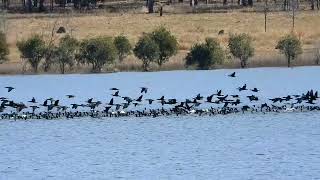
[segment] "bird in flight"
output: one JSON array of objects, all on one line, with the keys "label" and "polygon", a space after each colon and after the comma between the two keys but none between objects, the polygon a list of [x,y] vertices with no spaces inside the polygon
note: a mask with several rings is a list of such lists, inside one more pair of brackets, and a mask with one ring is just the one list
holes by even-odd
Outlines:
[{"label": "bird in flight", "polygon": [[76,96],[72,95],[65,95],[69,98],[74,98]]},{"label": "bird in flight", "polygon": [[141,87],[141,93],[147,93],[148,88],[144,87]]},{"label": "bird in flight", "polygon": [[7,88],[8,92],[10,92],[14,89],[16,88],[10,87],[4,87]]},{"label": "bird in flight", "polygon": [[119,97],[119,91],[117,91],[113,94],[112,95],[112,96]]},{"label": "bird in flight", "polygon": [[259,92],[259,89],[255,88],[250,90],[253,92]]}]

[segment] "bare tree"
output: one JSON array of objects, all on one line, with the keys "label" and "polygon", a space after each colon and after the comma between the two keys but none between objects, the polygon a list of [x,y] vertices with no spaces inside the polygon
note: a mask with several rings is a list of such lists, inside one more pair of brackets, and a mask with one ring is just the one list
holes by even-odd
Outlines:
[{"label": "bare tree", "polygon": [[315,10],[315,1],[314,0],[310,0],[311,2],[311,10]]},{"label": "bare tree", "polygon": [[195,3],[195,0],[190,0],[190,6],[193,7],[194,7]]},{"label": "bare tree", "polygon": [[320,63],[320,48],[318,49],[316,49],[315,60],[315,62],[318,66]]},{"label": "bare tree", "polygon": [[[227,0],[223,0],[223,4],[225,7],[228,3]],[[205,1],[208,2],[208,0]],[[207,2],[207,4],[208,4],[208,3]]]},{"label": "bare tree", "polygon": [[7,30],[7,11],[6,10],[2,10],[0,16],[0,31],[4,32],[4,34]]},{"label": "bare tree", "polygon": [[283,9],[285,11],[291,10],[290,9],[290,0],[284,0]]},{"label": "bare tree", "polygon": [[155,0],[147,0],[148,13],[153,13],[154,11],[154,6]]},{"label": "bare tree", "polygon": [[47,40],[46,41],[46,46],[44,56],[44,63],[42,65],[44,71],[47,72],[51,69],[51,65],[52,66],[54,62],[53,61],[53,56],[55,44],[54,46],[55,41],[59,38],[56,35],[56,31],[58,23],[58,22],[60,18],[57,18],[53,23],[51,30],[50,38]]},{"label": "bare tree", "polygon": [[320,42],[316,44],[315,53],[315,64],[318,65],[320,64]]}]

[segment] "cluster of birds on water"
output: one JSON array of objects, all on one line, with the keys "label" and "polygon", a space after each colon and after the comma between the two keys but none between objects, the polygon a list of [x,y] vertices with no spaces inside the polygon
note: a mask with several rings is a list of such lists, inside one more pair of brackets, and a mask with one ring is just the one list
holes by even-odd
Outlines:
[{"label": "cluster of birds on water", "polygon": [[[126,116],[141,117],[176,116],[187,115],[203,116],[204,115],[210,116],[219,114],[224,115],[234,113],[260,112],[264,113],[271,112],[286,112],[309,111],[320,111],[320,106],[316,103],[319,98],[318,91],[312,89],[304,93],[296,95],[288,95],[284,97],[275,97],[267,100],[269,102],[259,103],[259,97],[254,94],[260,91],[256,88],[248,89],[247,84],[242,86],[237,88],[240,94],[224,94],[222,90],[217,90],[216,93],[206,96],[199,94],[191,98],[180,101],[174,98],[166,98],[162,96],[156,99],[144,98],[145,94],[147,94],[149,89],[146,87],[141,87],[139,96],[135,98],[120,95],[120,89],[116,88],[111,88],[112,93],[112,97],[106,104],[99,100],[95,101],[92,97],[83,103],[72,103],[68,105],[62,105],[59,99],[55,99],[51,98],[45,99],[42,103],[37,101],[34,97],[26,103],[16,102],[5,97],[0,97],[1,104],[0,107],[0,119],[28,120],[29,119],[49,119],[89,117],[95,118],[110,117],[128,117]],[[247,91],[253,94],[246,97],[250,103],[255,102],[255,104],[251,105],[242,101],[240,96],[243,91]],[[66,99],[75,99],[75,95],[67,94]],[[231,78],[237,77],[235,71],[227,76]],[[9,93],[16,89],[13,87],[5,87]],[[157,104],[156,108],[147,108],[146,105],[151,105]],[[202,106],[206,104],[205,108]]]}]

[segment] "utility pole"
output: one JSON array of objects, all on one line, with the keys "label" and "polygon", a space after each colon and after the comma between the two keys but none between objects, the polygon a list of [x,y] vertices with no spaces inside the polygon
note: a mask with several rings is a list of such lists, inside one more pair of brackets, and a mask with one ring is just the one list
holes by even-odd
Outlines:
[{"label": "utility pole", "polygon": [[265,0],[265,32],[267,32],[267,19],[268,5],[268,0]]},{"label": "utility pole", "polygon": [[295,0],[292,0],[292,27],[293,31],[295,27],[295,4],[296,6]]}]

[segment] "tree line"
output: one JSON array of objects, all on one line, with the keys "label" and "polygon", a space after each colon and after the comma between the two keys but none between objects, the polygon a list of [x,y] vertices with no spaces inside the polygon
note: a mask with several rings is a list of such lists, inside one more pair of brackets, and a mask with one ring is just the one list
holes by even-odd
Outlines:
[{"label": "tree line", "polygon": [[[107,5],[107,3],[103,0],[51,0],[47,1],[43,0],[23,0],[18,2],[18,6],[25,12],[37,12],[53,11],[56,5],[59,9],[69,7],[73,7],[73,9],[94,9],[98,7],[103,8],[102,4]],[[179,1],[171,0],[163,1],[149,0],[144,1],[140,1],[134,3],[141,5],[145,2],[147,8],[149,13],[154,13],[156,4],[158,7],[162,15],[163,6],[168,5],[177,4],[182,4],[186,2],[193,8],[198,7],[201,3],[208,5],[213,3],[216,5],[220,2],[223,8],[232,8],[231,6],[245,7],[249,7],[260,6],[264,4],[259,0],[255,1],[251,0],[227,0],[215,1],[211,2],[208,0],[177,0]],[[277,6],[281,6],[283,11],[289,10],[292,8],[298,8],[300,3],[307,3],[311,10],[320,9],[320,0],[307,0],[303,1],[295,0],[282,0],[280,1],[274,0],[269,3],[273,3]],[[3,0],[0,8],[16,10],[17,8],[17,2],[10,0]],[[133,2],[128,2],[128,6],[132,6],[133,9],[135,4],[129,4]],[[123,7],[120,1],[119,9],[123,8]],[[268,0],[266,0],[265,2],[266,6],[268,4]],[[113,8],[118,7],[113,4]]]},{"label": "tree line", "polygon": [[[16,43],[22,60],[30,65],[34,73],[38,73],[38,71],[41,63],[44,71],[48,71],[54,64],[60,71],[63,75],[67,70],[71,70],[75,64],[82,65],[90,65],[92,72],[101,72],[103,67],[117,63],[121,63],[132,53],[140,60],[143,71],[150,71],[150,64],[156,64],[160,67],[167,62],[178,52],[179,45],[176,37],[165,27],[162,26],[149,33],[144,33],[139,39],[137,43],[133,46],[126,36],[122,35],[111,37],[102,36],[85,39],[81,41],[67,34],[62,37],[58,43],[46,42],[44,37],[36,34],[26,39],[21,40]],[[255,49],[253,45],[253,39],[247,34],[244,33],[240,34],[231,34],[228,41],[228,49],[223,49],[218,40],[213,38],[206,38],[204,43],[195,43],[190,49],[185,58],[185,64],[187,68],[206,69],[211,69],[216,67],[216,65],[223,64],[226,59],[227,54],[231,54],[233,58],[238,60],[241,68],[246,68],[251,57],[254,56]],[[302,52],[302,43],[298,37],[292,33],[281,38],[276,45],[275,48],[287,58],[288,68],[292,63]],[[5,34],[0,31],[0,64],[8,60],[7,55],[9,54],[9,50]],[[319,64],[320,55],[316,55],[316,63]]]}]

